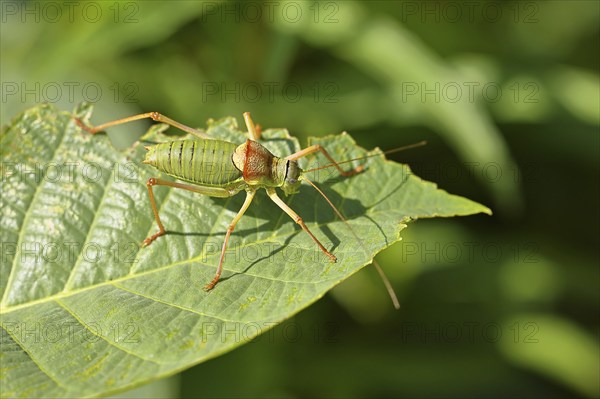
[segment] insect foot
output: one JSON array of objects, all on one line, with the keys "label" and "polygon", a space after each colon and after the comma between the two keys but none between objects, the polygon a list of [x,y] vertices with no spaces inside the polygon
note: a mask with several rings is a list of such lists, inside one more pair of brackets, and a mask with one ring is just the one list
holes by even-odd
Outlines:
[{"label": "insect foot", "polygon": [[364,171],[365,168],[364,165],[358,165],[354,170],[350,171],[352,174],[353,175],[358,174]]},{"label": "insect foot", "polygon": [[78,126],[83,130],[89,132],[87,133],[95,134],[96,132],[92,127],[88,126],[82,121],[78,118],[73,118],[73,119]]},{"label": "insect foot", "polygon": [[157,238],[165,234],[163,233],[165,232],[160,231],[147,238],[142,242],[142,247],[144,247],[148,246]]},{"label": "insect foot", "polygon": [[219,278],[216,278],[211,281],[211,282],[207,284],[203,287],[204,291],[208,292],[209,291],[213,289],[217,282],[218,282]]}]

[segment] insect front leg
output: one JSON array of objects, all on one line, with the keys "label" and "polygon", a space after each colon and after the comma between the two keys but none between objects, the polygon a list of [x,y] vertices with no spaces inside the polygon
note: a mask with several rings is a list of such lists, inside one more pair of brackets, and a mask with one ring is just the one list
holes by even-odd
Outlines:
[{"label": "insect front leg", "polygon": [[182,124],[157,112],[150,112],[136,115],[111,121],[97,126],[87,126],[80,119],[75,118],[76,123],[83,129],[92,134],[95,134],[104,130],[109,127],[115,126],[126,123],[138,120],[150,118],[151,119],[158,122],[166,123],[188,133],[192,134],[198,137],[206,139],[210,139],[210,137],[204,133],[198,130]]},{"label": "insect front leg", "polygon": [[155,239],[165,234],[166,231],[161,221],[153,192],[153,187],[159,185],[172,187],[186,190],[210,196],[225,198],[232,196],[234,193],[224,188],[197,186],[173,182],[155,178],[149,178],[146,185],[148,190],[150,201],[155,219],[159,228],[158,232],[147,238],[143,241],[142,246],[150,245]]},{"label": "insect front leg", "polygon": [[319,151],[333,164],[342,176],[351,176],[359,173],[364,170],[364,166],[361,165],[349,171],[344,171],[341,167],[326,150],[322,146],[317,144],[308,147],[302,150],[288,156],[284,159],[294,161],[311,154]]},{"label": "insect front leg", "polygon": [[267,188],[266,190],[268,195],[271,199],[274,202],[296,222],[313,240],[319,247],[323,253],[329,257],[332,262],[336,262],[337,258],[327,250],[308,228],[303,221],[301,217],[286,204],[277,194],[274,188]]}]

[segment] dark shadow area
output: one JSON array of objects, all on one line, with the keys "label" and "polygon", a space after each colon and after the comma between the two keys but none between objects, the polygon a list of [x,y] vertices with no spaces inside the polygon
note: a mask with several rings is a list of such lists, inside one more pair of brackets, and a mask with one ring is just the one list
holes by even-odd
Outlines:
[{"label": "dark shadow area", "polygon": [[236,276],[245,274],[253,268],[257,264],[261,261],[265,260],[276,255],[284,250],[289,244],[297,233],[291,235],[286,239],[285,243],[274,250],[266,256],[261,257],[255,260],[242,271],[240,272],[236,272],[230,275],[231,276],[222,277],[220,281],[225,281],[230,279]]}]

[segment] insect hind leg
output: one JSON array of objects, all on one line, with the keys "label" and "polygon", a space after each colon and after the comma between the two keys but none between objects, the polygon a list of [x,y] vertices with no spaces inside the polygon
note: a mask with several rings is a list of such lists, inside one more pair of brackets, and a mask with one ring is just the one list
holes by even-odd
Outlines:
[{"label": "insect hind leg", "polygon": [[142,246],[148,246],[155,240],[166,233],[166,231],[161,221],[153,192],[153,187],[159,185],[182,189],[213,197],[227,198],[235,193],[224,188],[196,186],[154,178],[149,178],[146,185],[147,185],[150,201],[155,219],[159,228],[158,232],[147,238],[143,242]]},{"label": "insect hind leg", "polygon": [[155,178],[149,178],[146,185],[147,187],[151,205],[155,220],[159,228],[158,232],[148,237],[143,241],[142,246],[144,247],[149,245],[155,240],[166,233],[164,226],[161,221],[153,192],[153,186],[162,184],[160,180]]},{"label": "insect hind leg", "polygon": [[203,132],[180,123],[157,112],[148,112],[127,117],[108,122],[97,126],[87,126],[79,118],[74,118],[75,122],[84,130],[92,134],[95,134],[105,130],[107,128],[142,119],[151,119],[155,121],[168,124],[183,131],[204,139],[209,139],[210,137]]}]

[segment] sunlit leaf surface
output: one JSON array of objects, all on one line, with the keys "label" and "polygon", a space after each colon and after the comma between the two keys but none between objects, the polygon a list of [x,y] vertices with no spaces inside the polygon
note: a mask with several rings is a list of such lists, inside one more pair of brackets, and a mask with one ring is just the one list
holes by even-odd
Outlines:
[{"label": "sunlit leaf surface", "polygon": [[[221,282],[208,294],[201,288],[214,274],[225,230],[243,202],[243,193],[228,199],[211,198],[162,186],[155,189],[162,219],[169,233],[144,249],[139,244],[157,229],[149,204],[145,181],[159,172],[143,164],[144,145],[169,139],[161,132],[166,126],[156,126],[138,143],[123,153],[114,149],[106,136],[84,133],[74,122],[70,114],[45,105],[25,111],[2,130],[1,232],[2,248],[0,283],[2,397],[74,397],[104,394],[132,387],[176,372],[235,348],[313,303],[334,286],[371,262],[374,255],[398,240],[406,222],[419,218],[489,213],[487,207],[447,193],[413,175],[407,167],[377,156],[354,162],[366,164],[366,171],[350,178],[340,178],[334,168],[309,173],[348,219],[355,236],[310,186],[302,186],[301,191],[285,201],[302,216],[311,230],[339,259],[331,264],[310,238],[261,191],[232,236]],[[346,133],[317,140],[339,160],[366,154]],[[267,130],[263,142],[277,155],[287,155],[301,147],[285,130]],[[233,117],[209,122],[207,134],[241,144],[245,139]],[[305,168],[327,163],[319,155],[302,161]],[[92,110],[83,106],[76,114],[87,120]]]}]

